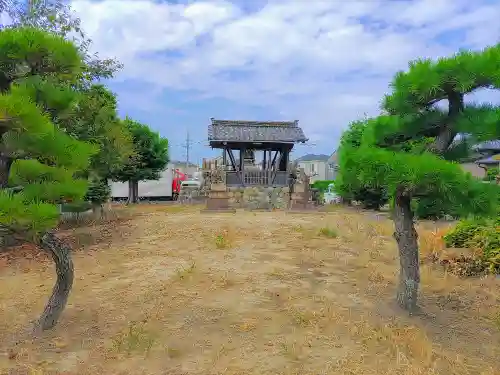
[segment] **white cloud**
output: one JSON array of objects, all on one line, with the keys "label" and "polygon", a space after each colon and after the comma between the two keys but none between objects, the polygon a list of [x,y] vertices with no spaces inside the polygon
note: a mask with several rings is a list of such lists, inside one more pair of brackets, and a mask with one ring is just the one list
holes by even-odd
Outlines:
[{"label": "white cloud", "polygon": [[0,26],[8,26],[12,24],[12,19],[7,12],[3,11],[4,12],[0,12]]},{"label": "white cloud", "polygon": [[[309,0],[270,1],[258,10],[247,13],[235,3],[224,1],[195,1],[185,5],[143,0],[106,0],[98,2],[75,0],[72,5],[82,19],[83,27],[95,42],[95,48],[102,56],[116,56],[126,65],[118,80],[140,80],[159,89],[193,90],[203,97],[217,96],[244,103],[268,106],[284,117],[297,118],[311,134],[337,133],[351,120],[361,117],[364,113],[375,114],[380,100],[395,70],[404,69],[410,59],[449,55],[461,47],[481,48],[498,41],[500,33],[500,3],[484,4],[462,0],[415,0],[410,3],[383,0],[357,1]],[[461,32],[464,39],[443,39],[442,35]]]}]

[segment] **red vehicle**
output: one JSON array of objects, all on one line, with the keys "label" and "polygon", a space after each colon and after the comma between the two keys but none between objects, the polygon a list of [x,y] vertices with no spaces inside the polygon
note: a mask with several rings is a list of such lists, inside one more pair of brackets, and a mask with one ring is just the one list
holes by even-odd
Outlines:
[{"label": "red vehicle", "polygon": [[172,182],[172,196],[173,200],[177,200],[180,192],[182,181],[185,181],[188,177],[177,169],[174,172],[174,176]]}]

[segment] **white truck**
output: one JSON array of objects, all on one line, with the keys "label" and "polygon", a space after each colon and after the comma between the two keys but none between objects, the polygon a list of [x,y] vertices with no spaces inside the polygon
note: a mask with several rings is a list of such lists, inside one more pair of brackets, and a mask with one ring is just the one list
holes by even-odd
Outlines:
[{"label": "white truck", "polygon": [[[152,180],[140,181],[138,184],[138,191],[139,199],[152,200],[174,200],[173,187],[174,171],[172,165],[169,164],[165,170],[161,174],[161,178],[158,180]],[[128,182],[116,182],[110,181],[111,191],[111,196],[113,200],[125,200],[128,198],[129,188]]]}]

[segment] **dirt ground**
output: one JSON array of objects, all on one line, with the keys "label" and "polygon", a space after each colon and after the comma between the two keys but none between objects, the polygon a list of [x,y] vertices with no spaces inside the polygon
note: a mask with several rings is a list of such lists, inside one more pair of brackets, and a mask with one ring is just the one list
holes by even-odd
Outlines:
[{"label": "dirt ground", "polygon": [[[329,212],[294,214],[281,212],[261,213],[212,214],[200,213],[200,207],[143,205],[129,210],[126,219],[61,232],[74,245],[75,284],[67,307],[57,327],[38,338],[12,345],[13,338],[41,312],[53,286],[54,272],[50,261],[25,249],[23,256],[0,260],[0,350],[5,354],[0,357],[0,374],[152,374],[232,374],[336,374],[402,374],[407,375],[500,374],[500,279],[494,277],[462,280],[435,267],[424,265],[422,271],[421,314],[411,317],[397,308],[393,301],[398,259],[390,223],[386,218],[341,208]],[[419,229],[422,253],[440,250],[442,229],[428,223]]]}]

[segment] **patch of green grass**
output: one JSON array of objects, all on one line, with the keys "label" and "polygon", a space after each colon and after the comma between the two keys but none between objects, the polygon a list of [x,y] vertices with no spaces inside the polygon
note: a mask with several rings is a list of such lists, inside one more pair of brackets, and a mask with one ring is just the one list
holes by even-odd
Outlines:
[{"label": "patch of green grass", "polygon": [[187,277],[193,273],[196,267],[196,263],[193,261],[190,265],[189,267],[183,267],[179,268],[176,270],[178,279],[182,280],[187,278]]},{"label": "patch of green grass", "polygon": [[299,224],[300,225],[295,225],[291,227],[292,231],[296,232],[300,232],[299,233],[304,231],[304,227],[303,226]]},{"label": "patch of green grass", "polygon": [[223,235],[225,234],[218,234],[215,239],[215,245],[218,249],[222,249],[228,247],[229,243],[228,239]]},{"label": "patch of green grass", "polygon": [[337,238],[338,236],[337,231],[331,228],[324,227],[319,230],[319,234],[322,236],[330,238]]},{"label": "patch of green grass", "polygon": [[119,335],[113,339],[113,346],[116,351],[129,355],[134,352],[140,352],[147,356],[157,340],[154,334],[146,329],[143,323],[130,322],[127,331]]}]

